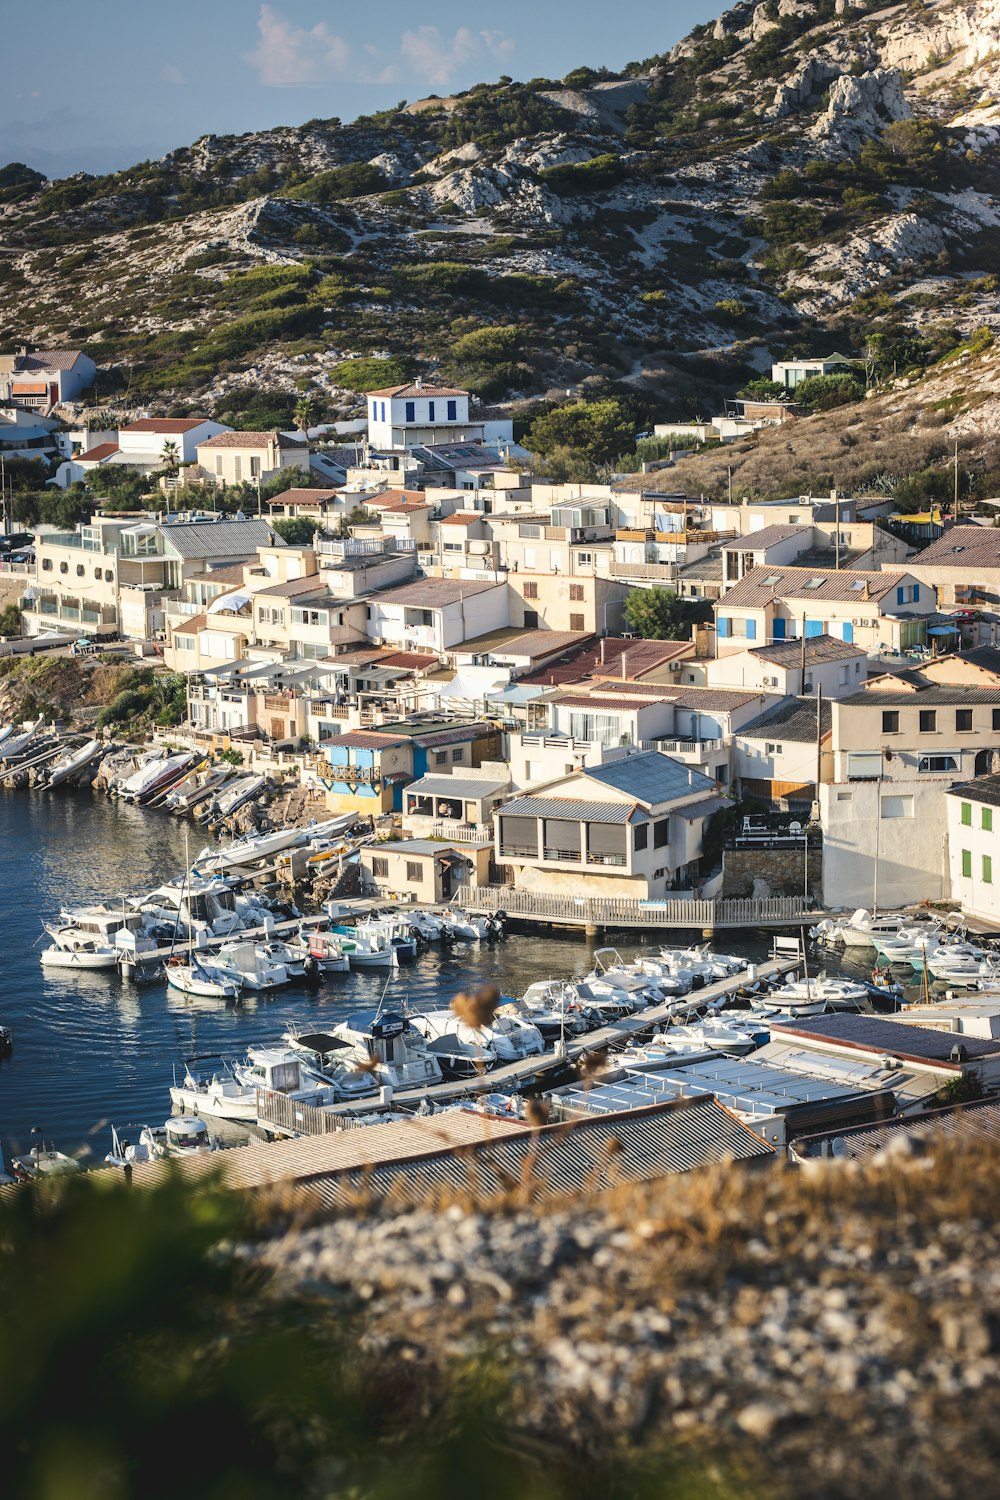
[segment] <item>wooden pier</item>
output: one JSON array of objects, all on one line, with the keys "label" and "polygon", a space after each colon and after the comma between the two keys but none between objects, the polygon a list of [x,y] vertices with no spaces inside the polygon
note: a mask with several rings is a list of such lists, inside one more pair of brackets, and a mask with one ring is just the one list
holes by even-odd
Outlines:
[{"label": "wooden pier", "polygon": [[541,894],[510,886],[467,887],[461,892],[458,903],[471,912],[493,914],[501,910],[517,922],[584,929],[591,936],[610,929],[674,929],[699,930],[706,934],[721,930],[798,929],[813,925],[824,913],[808,910],[803,900],[797,897],[739,898],[724,900],[677,897],[646,901],[624,896],[599,897]]}]

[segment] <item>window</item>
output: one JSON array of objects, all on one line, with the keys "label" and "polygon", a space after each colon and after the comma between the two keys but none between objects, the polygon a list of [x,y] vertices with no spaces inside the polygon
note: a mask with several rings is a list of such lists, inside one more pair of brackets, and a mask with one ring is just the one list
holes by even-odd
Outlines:
[{"label": "window", "polygon": [[981,824],[983,831],[992,832],[992,808],[983,807],[981,811]]},{"label": "window", "polygon": [[669,819],[665,818],[657,822],[654,826],[654,849],[662,848],[668,845],[669,839]]},{"label": "window", "polygon": [[848,754],[848,780],[870,780],[879,779],[882,774],[882,757],[881,752],[853,752]]},{"label": "window", "polygon": [[96,581],[100,581],[102,576],[102,571],[100,567],[96,567],[94,570],[94,577]]},{"label": "window", "polygon": [[240,455],[235,455],[233,461],[234,482],[238,483],[242,481],[242,459]]},{"label": "window", "polygon": [[587,551],[581,551],[576,554],[576,562],[578,567],[588,567],[592,566],[593,560],[593,556],[591,552]]},{"label": "window", "polygon": [[987,884],[992,884],[992,862],[991,857],[987,855],[982,855],[982,883]]},{"label": "window", "polygon": [[83,577],[85,574],[85,566],[79,563],[76,567],[76,575],[79,577]]},{"label": "window", "polygon": [[538,584],[534,582],[525,582],[524,587],[524,597],[527,599],[538,599]]},{"label": "window", "polygon": [[448,764],[448,756],[447,751],[435,752],[434,761],[436,765],[441,766]]},{"label": "window", "polygon": [[452,422],[457,420],[457,400],[448,400],[447,405],[447,421]]},{"label": "window", "polygon": [[51,571],[53,566],[51,558],[44,558],[42,562],[42,567],[43,571]]},{"label": "window", "polygon": [[914,814],[914,799],[912,795],[895,795],[883,797],[881,804],[881,816],[886,819],[897,818],[912,818]]},{"label": "window", "polygon": [[405,403],[405,421],[412,424],[415,420],[415,402],[409,401]]},{"label": "window", "polygon": [[582,614],[574,613],[569,616],[569,628],[573,631],[584,631],[585,627],[585,616]]},{"label": "window", "polygon": [[583,602],[585,595],[585,591],[583,585],[579,584],[571,584],[569,590],[569,597],[571,602]]},{"label": "window", "polygon": [[849,792],[839,792],[836,799],[838,803],[842,802],[849,803],[853,801],[853,793]]},{"label": "window", "polygon": [[432,424],[435,420],[435,402],[430,400],[428,406],[429,420]]},{"label": "window", "polygon": [[406,880],[413,882],[422,882],[424,873],[424,865],[422,860],[408,860],[406,863]]},{"label": "window", "polygon": [[899,732],[899,712],[886,710],[882,712],[882,732],[887,734]]},{"label": "window", "polygon": [[261,461],[259,457],[250,456],[250,475],[251,479],[259,479],[261,476]]},{"label": "window", "polygon": [[971,851],[964,849],[961,852],[961,862],[962,876],[966,878],[971,878],[972,870],[972,860]]},{"label": "window", "polygon": [[372,864],[372,873],[375,878],[388,878],[389,872],[389,862],[388,858],[382,857],[374,857]]},{"label": "window", "polygon": [[936,710],[921,710],[919,714],[919,728],[921,733],[930,733],[936,731]]},{"label": "window", "polygon": [[973,728],[973,715],[971,709],[958,709],[956,712],[956,732],[970,732]]},{"label": "window", "polygon": [[918,763],[918,771],[922,773],[942,773],[954,771],[958,769],[955,757],[949,754],[938,754],[921,756]]},{"label": "window", "polygon": [[641,824],[635,827],[634,832],[633,847],[636,852],[647,849],[648,840],[648,825]]},{"label": "window", "polygon": [[68,563],[64,561],[61,561],[59,567],[60,574],[64,575],[68,573]]},{"label": "window", "polygon": [[460,747],[453,750],[451,757],[452,763],[462,763],[464,760],[465,751],[463,747]]},{"label": "window", "polygon": [[994,731],[1000,730],[1000,708],[994,708],[992,711],[992,727]]},{"label": "window", "polygon": [[972,822],[972,811],[971,804],[967,802],[961,802],[961,824],[964,826],[971,826]]},{"label": "window", "polygon": [[224,462],[223,455],[217,454],[215,457],[215,475],[220,478],[223,476],[224,468],[223,469]]}]

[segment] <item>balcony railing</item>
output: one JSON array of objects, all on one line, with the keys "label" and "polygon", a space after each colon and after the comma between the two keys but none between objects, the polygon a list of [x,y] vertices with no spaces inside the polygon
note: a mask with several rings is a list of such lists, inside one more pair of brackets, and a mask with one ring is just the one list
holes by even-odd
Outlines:
[{"label": "balcony railing", "polygon": [[627,856],[623,853],[604,853],[588,851],[586,864],[591,865],[625,867],[627,863]]},{"label": "balcony railing", "polygon": [[544,846],[543,858],[548,861],[580,863],[582,859],[582,850],[578,849],[558,849]]},{"label": "balcony railing", "polygon": [[501,858],[528,858],[537,859],[540,854],[537,846],[525,846],[513,844],[505,841],[501,845]]}]

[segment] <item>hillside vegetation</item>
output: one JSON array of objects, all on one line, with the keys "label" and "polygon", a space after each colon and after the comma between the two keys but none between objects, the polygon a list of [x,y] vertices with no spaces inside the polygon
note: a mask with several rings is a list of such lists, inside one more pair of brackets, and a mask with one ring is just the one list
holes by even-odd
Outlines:
[{"label": "hillside vegetation", "polygon": [[632,64],[619,75],[583,68],[563,79],[483,84],[451,100],[397,108],[344,125],[334,119],[237,137],[209,137],[118,174],[48,183],[15,164],[0,176],[0,341],[87,345],[102,366],[97,395],[116,405],[178,412],[209,405],[219,417],[287,420],[297,394],[309,392],[319,418],[357,410],[358,394],[384,377],[434,372],[492,401],[576,388],[605,392],[628,383],[680,418],[762,372],[781,350],[859,352],[871,332],[953,342],[998,319],[996,268],[1000,254],[1000,18],[992,1],[914,0],[888,7],[862,0],[746,0],[672,49]]}]

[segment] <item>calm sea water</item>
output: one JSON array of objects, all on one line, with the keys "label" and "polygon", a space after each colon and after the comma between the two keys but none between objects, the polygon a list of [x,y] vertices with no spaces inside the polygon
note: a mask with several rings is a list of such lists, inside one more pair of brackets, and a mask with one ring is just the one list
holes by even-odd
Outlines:
[{"label": "calm sea water", "polygon": [[[169,1088],[174,1064],[195,1052],[218,1052],[238,1058],[250,1043],[277,1042],[288,1025],[319,1028],[378,1001],[386,982],[384,972],[328,976],[318,991],[292,988],[236,1006],[181,996],[160,981],[138,986],[109,972],[62,974],[41,969],[42,919],[56,918],[62,905],[114,899],[124,892],[142,892],[181,872],[184,863],[184,821],[84,792],[0,791],[0,1021],[14,1031],[13,1056],[0,1061],[0,1142],[6,1153],[29,1147],[32,1125],[64,1150],[90,1149],[100,1158],[110,1145],[110,1125],[160,1122],[170,1113]],[[494,978],[507,993],[517,994],[537,978],[582,975],[591,967],[591,948],[580,935],[510,935],[500,946],[459,945],[450,956],[435,947],[392,978],[388,996],[421,1007],[445,1005],[462,986]],[[767,952],[761,936],[726,934],[719,946],[759,959]],[[607,935],[628,958],[638,950],[637,934]],[[192,856],[201,848],[202,837],[191,829]]]}]

